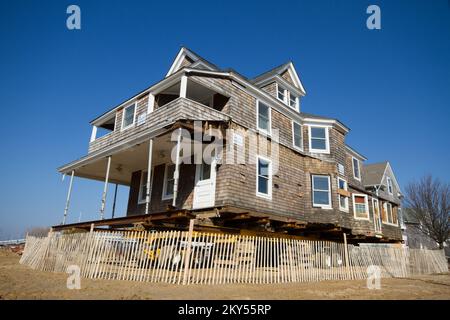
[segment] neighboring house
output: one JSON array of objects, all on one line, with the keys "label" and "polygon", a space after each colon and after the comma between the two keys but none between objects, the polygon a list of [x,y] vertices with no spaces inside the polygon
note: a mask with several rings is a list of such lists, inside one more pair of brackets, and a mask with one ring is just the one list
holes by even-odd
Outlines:
[{"label": "neighboring house", "polygon": [[438,249],[439,245],[432,239],[423,232],[421,224],[413,215],[410,209],[404,208],[402,211],[402,225],[403,238],[406,246],[412,249]]},{"label": "neighboring house", "polygon": [[375,231],[380,235],[387,232],[398,232],[399,223],[401,214],[401,200],[403,196],[399,185],[389,162],[384,162],[364,165],[362,171],[364,188],[372,194],[372,208],[374,215]]},{"label": "neighboring house", "polygon": [[[397,199],[399,190],[395,177],[389,173],[393,189],[392,197],[383,194],[383,181],[372,186],[366,184],[366,158],[345,143],[349,128],[336,119],[304,113],[301,108],[301,102],[306,92],[291,61],[249,80],[232,69],[222,69],[202,58],[187,48],[181,48],[165,78],[106,112],[91,122],[93,129],[87,155],[59,168],[60,173],[122,185],[130,187],[126,217],[105,220],[106,182],[100,210],[100,220],[53,227],[60,230],[66,228],[87,228],[93,223],[97,226],[124,227],[138,224],[145,228],[168,228],[185,230],[191,218],[196,218],[196,230],[215,230],[245,233],[280,233],[315,239],[342,240],[344,231],[350,242],[372,241],[399,242],[402,238],[397,219],[399,203]],[[193,158],[179,151],[175,161],[170,160],[173,150],[182,150],[184,137],[178,138],[182,129],[209,134],[214,130],[224,136],[224,152],[203,163],[193,164],[185,163]],[[233,152],[245,158],[246,162],[237,164],[225,161]],[[275,141],[280,144],[269,144],[268,152],[261,151],[263,145]],[[278,162],[271,154],[278,150]],[[195,122],[201,121],[200,131]],[[380,224],[377,216],[383,217]]]}]

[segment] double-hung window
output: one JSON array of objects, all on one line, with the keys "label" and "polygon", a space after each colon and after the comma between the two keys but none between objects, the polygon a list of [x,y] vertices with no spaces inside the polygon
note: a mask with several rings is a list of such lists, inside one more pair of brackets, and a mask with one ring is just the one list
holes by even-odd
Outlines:
[{"label": "double-hung window", "polygon": [[354,157],[352,157],[353,173],[354,178],[357,180],[361,180],[360,169],[360,163],[358,159]]},{"label": "double-hung window", "polygon": [[262,131],[267,134],[270,134],[271,130],[271,111],[270,107],[263,103],[259,101],[257,103],[257,126],[260,131]]},{"label": "double-hung window", "polygon": [[362,219],[369,220],[369,211],[368,200],[368,196],[363,194],[353,194],[353,203],[354,217],[357,219]]},{"label": "double-hung window", "polygon": [[121,129],[123,130],[128,128],[134,125],[135,121],[135,114],[136,104],[134,103],[130,105],[129,105],[123,109],[122,116],[122,125]]},{"label": "double-hung window", "polygon": [[257,177],[257,195],[261,197],[271,198],[272,188],[272,164],[270,160],[264,157],[258,156],[257,159],[257,173],[256,171]]},{"label": "double-hung window", "polygon": [[298,105],[298,100],[297,96],[293,95],[295,94],[290,93],[289,96],[289,106],[293,108],[293,109],[297,109]]},{"label": "double-hung window", "polygon": [[162,199],[165,200],[173,198],[174,186],[174,178],[175,164],[166,164],[165,169],[163,185],[163,190]]},{"label": "double-hung window", "polygon": [[349,208],[348,206],[349,202],[348,195],[348,186],[347,181],[339,177],[338,178],[338,186],[339,192],[338,190],[339,209],[342,211],[348,212]]},{"label": "double-hung window", "polygon": [[329,153],[329,140],[328,127],[314,126],[309,126],[309,144],[310,152],[315,153]]},{"label": "double-hung window", "polygon": [[293,142],[293,146],[298,149],[303,150],[303,143],[302,126],[296,122],[294,120],[292,123],[292,130]]},{"label": "double-hung window", "polygon": [[313,207],[319,207],[323,209],[332,209],[331,198],[330,177],[325,175],[312,175],[312,193]]},{"label": "double-hung window", "polygon": [[277,98],[285,103],[287,103],[287,99],[288,91],[283,87],[277,84]]}]

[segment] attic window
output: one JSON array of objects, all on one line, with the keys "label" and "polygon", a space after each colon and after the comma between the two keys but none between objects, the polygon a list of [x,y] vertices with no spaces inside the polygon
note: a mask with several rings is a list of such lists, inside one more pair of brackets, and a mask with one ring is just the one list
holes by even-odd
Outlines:
[{"label": "attic window", "polygon": [[287,90],[281,86],[279,85],[277,85],[277,95],[278,99],[286,103],[287,99]]},{"label": "attic window", "polygon": [[388,193],[391,195],[393,195],[393,190],[392,181],[390,177],[387,177],[387,181]]},{"label": "attic window", "polygon": [[294,95],[291,92],[289,95],[289,103],[290,107],[291,107],[295,109],[297,109],[298,103],[297,104],[298,100],[298,97]]}]

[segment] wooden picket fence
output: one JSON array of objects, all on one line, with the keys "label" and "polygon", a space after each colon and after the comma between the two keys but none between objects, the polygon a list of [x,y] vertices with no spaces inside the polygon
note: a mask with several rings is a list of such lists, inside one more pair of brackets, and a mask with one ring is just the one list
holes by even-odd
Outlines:
[{"label": "wooden picket fence", "polygon": [[177,284],[210,284],[243,283],[260,284],[267,283],[310,282],[326,280],[368,279],[367,268],[372,265],[380,267],[382,277],[405,277],[422,274],[445,273],[449,270],[443,250],[421,250],[404,248],[398,245],[348,245],[346,251],[344,244],[326,241],[314,241],[239,235],[196,232],[192,233],[177,231],[150,232],[144,231],[102,231],[98,232],[65,234],[52,232],[46,237],[42,238],[27,236],[26,243],[20,262],[38,270],[58,272],[65,272],[70,264],[79,266],[82,278],[158,282]]}]

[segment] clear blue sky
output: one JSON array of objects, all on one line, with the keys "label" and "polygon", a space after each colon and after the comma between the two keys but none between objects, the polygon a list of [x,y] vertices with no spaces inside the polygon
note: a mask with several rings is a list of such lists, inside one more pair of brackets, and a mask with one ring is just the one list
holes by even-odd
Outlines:
[{"label": "clear blue sky", "polygon": [[[62,218],[68,180],[62,182],[57,167],[86,154],[90,135],[89,121],[115,105],[163,77],[182,44],[222,67],[231,67],[250,77],[292,59],[308,92],[302,103],[303,111],[337,118],[351,128],[347,142],[369,158],[369,162],[390,161],[401,185],[430,172],[446,181],[450,180],[449,122],[450,118],[450,6],[449,0],[367,1],[286,1],[247,3],[239,1],[157,1],[32,1],[16,0],[0,2],[0,94],[2,150],[0,161],[0,238],[18,237],[27,227],[59,224]],[[80,211],[83,219],[98,219],[102,186],[99,182],[75,179],[69,222],[77,221]],[[66,7],[71,4],[80,5],[82,14],[82,30],[70,32],[66,27]],[[366,28],[366,7],[374,3],[381,7],[382,30],[371,31]],[[123,187],[119,192],[118,212],[124,214],[128,191]],[[107,217],[112,212],[108,206]]]}]

